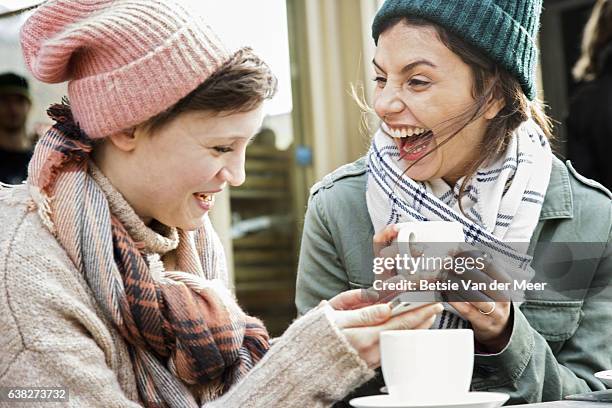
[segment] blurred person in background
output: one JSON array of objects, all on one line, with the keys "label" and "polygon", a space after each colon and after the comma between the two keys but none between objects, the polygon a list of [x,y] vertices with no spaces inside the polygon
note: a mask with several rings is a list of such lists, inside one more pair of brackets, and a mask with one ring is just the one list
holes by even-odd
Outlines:
[{"label": "blurred person in background", "polygon": [[263,102],[274,95],[277,81],[265,63],[248,48],[229,53],[196,12],[173,0],[54,0],[45,3],[28,18],[20,34],[26,64],[36,78],[49,84],[67,81],[69,101],[49,108],[49,114],[56,122],[37,144],[29,168],[27,184],[0,189],[0,328],[0,387],[48,386],[67,387],[71,407],[326,407],[372,377],[380,361],[378,334],[383,330],[429,327],[442,306],[438,304],[392,318],[388,304],[373,305],[357,291],[347,292],[317,306],[315,310],[296,320],[271,346],[264,324],[243,312],[230,291],[223,249],[208,217],[216,195],[225,188],[244,183],[245,149],[263,123]]},{"label": "blurred person in background", "polygon": [[11,184],[19,184],[27,178],[27,166],[32,156],[33,138],[27,134],[26,127],[27,118],[31,108],[31,98],[27,81],[24,77],[8,72],[0,75],[0,182]]},{"label": "blurred person in background", "polygon": [[582,53],[573,70],[575,80],[583,83],[571,100],[567,119],[568,137],[568,157],[579,171],[589,178],[596,180],[612,190],[612,162],[609,157],[612,149],[612,2],[608,0],[598,0],[586,25],[583,36]]}]

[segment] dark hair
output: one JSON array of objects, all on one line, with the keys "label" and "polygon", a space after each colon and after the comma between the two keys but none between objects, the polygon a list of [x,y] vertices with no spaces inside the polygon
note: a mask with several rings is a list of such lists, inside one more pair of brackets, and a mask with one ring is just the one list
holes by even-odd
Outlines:
[{"label": "dark hair", "polygon": [[252,49],[247,47],[239,50],[215,72],[194,90],[168,109],[147,120],[143,125],[150,132],[155,132],[183,113],[195,111],[209,111],[226,115],[253,110],[265,100],[273,97],[277,89],[277,80],[266,63],[255,54]]},{"label": "dark hair", "polygon": [[[578,81],[589,81],[594,79],[600,75],[606,61],[604,61],[604,50],[607,49],[608,53],[612,52],[609,48],[612,47],[612,5],[610,1],[606,0],[598,0],[586,25],[584,30],[581,49],[581,55],[573,69],[573,76]],[[610,58],[609,54],[606,58]]]},{"label": "dark hair", "polygon": [[[537,100],[531,102],[524,93],[518,80],[476,48],[459,37],[449,32],[441,26],[428,20],[414,17],[400,17],[386,21],[380,32],[382,33],[400,23],[416,26],[428,26],[434,28],[443,44],[450,50],[461,58],[471,69],[473,77],[473,87],[472,94],[475,101],[462,112],[456,116],[436,126],[445,127],[451,131],[451,135],[437,147],[442,146],[459,133],[474,120],[483,115],[489,106],[491,100],[503,100],[504,106],[494,119],[490,121],[481,145],[479,158],[468,169],[460,189],[458,202],[461,207],[461,197],[466,194],[465,190],[469,181],[474,175],[480,166],[488,160],[494,159],[504,152],[513,132],[522,123],[531,117],[541,128],[547,138],[552,139],[552,123],[545,113],[541,102]],[[429,155],[432,151],[418,161]],[[364,106],[362,101],[359,106]]]},{"label": "dark hair", "polygon": [[6,72],[1,74],[0,75],[0,94],[5,94],[20,95],[26,99],[31,102],[31,98],[29,90],[29,85],[28,80],[24,77],[20,75],[16,74],[12,72]]}]

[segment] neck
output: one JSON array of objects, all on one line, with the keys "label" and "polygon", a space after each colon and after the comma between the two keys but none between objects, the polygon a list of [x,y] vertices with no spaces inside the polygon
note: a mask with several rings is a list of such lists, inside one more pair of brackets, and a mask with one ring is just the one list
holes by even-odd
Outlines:
[{"label": "neck", "polygon": [[116,168],[110,165],[110,160],[106,145],[103,143],[93,150],[91,159],[94,163],[108,180],[113,187],[115,189],[122,195],[145,225],[150,226],[152,219],[151,217],[146,217],[141,215],[141,211],[134,204],[133,200],[130,199],[130,195],[126,193],[129,189],[124,186],[122,182],[123,178],[119,176],[120,175],[115,172]]},{"label": "neck", "polygon": [[442,178],[450,187],[454,187],[455,185],[463,176],[446,176]]},{"label": "neck", "polygon": [[480,163],[478,167],[488,164],[490,159],[480,161],[481,149],[474,149],[473,153],[466,159],[462,162],[458,164],[453,168],[444,176],[441,178],[452,187],[454,187],[458,181],[469,174],[473,176],[474,167],[476,163]]},{"label": "neck", "polygon": [[177,229],[168,227],[160,224],[153,227],[147,227],[131,205],[121,193],[113,185],[110,179],[96,166],[95,162],[91,161],[89,173],[93,178],[104,193],[108,202],[110,211],[122,224],[132,239],[143,244],[143,251],[163,255],[176,248],[178,244],[178,233]]},{"label": "neck", "polygon": [[17,130],[10,130],[0,129],[0,147],[6,150],[15,151],[25,151],[31,149],[31,142],[27,136],[26,132],[25,127]]}]

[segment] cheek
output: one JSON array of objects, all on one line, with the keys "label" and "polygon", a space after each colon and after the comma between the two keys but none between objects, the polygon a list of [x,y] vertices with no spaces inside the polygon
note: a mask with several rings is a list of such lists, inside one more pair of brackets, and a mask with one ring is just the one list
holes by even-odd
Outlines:
[{"label": "cheek", "polygon": [[465,131],[463,131],[456,135],[439,149],[439,158],[440,168],[443,172],[453,168],[471,157],[474,148],[473,142],[466,135]]},{"label": "cheek", "polygon": [[181,164],[182,168],[171,176],[167,178],[168,189],[175,195],[180,196],[189,196],[195,192],[213,190],[218,188],[218,184],[215,180],[221,168],[212,157],[195,162]]},{"label": "cheek", "polygon": [[214,158],[208,157],[200,160],[192,166],[188,172],[190,174],[189,178],[192,182],[201,186],[208,183],[216,177],[222,168],[221,164]]},{"label": "cheek", "polygon": [[[183,161],[176,159],[179,155],[161,147],[152,146],[151,148],[142,150],[138,155],[133,166],[132,176],[143,184],[142,188],[146,189],[148,198],[167,203],[173,199],[176,199],[181,190],[185,189],[185,183],[186,179],[192,178],[194,172],[189,171],[189,166]],[[166,154],[159,154],[159,152],[169,152]]]}]

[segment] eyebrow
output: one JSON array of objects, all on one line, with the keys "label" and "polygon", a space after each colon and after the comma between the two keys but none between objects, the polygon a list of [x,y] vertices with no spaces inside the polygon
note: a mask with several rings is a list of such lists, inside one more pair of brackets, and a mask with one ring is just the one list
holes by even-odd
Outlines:
[{"label": "eyebrow", "polygon": [[[412,62],[406,65],[401,69],[401,73],[403,74],[409,71],[410,71],[419,65],[425,65],[429,66],[433,68],[437,68],[437,66],[433,63],[427,60],[423,59]],[[385,72],[376,61],[374,58],[372,61],[373,65],[377,67],[380,71]]]}]

